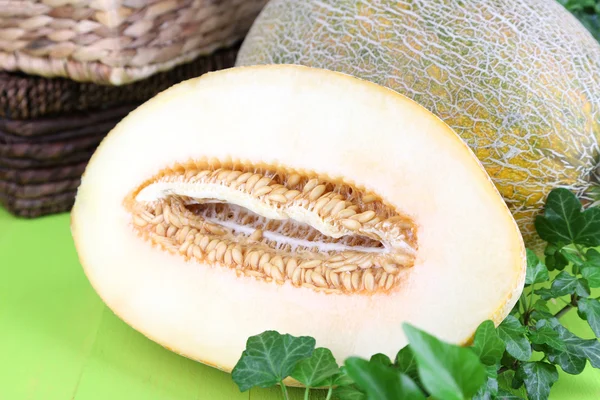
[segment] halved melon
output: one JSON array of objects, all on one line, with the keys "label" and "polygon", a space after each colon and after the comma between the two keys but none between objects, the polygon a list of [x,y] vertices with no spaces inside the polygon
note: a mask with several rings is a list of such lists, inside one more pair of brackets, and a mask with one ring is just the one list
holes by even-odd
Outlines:
[{"label": "halved melon", "polygon": [[95,290],[116,314],[141,333],[175,352],[230,372],[240,357],[248,337],[269,330],[314,337],[318,345],[330,348],[339,362],[352,355],[367,357],[379,352],[392,356],[406,343],[401,324],[406,321],[453,343],[468,343],[479,323],[489,318],[499,324],[519,298],[524,282],[525,266],[524,245],[514,219],[476,157],[447,125],[413,101],[388,89],[342,74],[299,66],[278,65],[236,68],[212,73],[176,85],[139,107],[114,128],[94,154],[84,175],[72,213],[72,231],[82,265]]}]

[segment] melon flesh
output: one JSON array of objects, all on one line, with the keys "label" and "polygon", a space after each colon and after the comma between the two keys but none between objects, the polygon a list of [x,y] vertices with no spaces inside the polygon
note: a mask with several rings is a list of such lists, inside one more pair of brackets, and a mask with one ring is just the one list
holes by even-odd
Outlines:
[{"label": "melon flesh", "polygon": [[534,227],[534,221],[551,189],[560,186],[573,191],[588,205],[600,200],[600,45],[578,21],[556,0],[462,0],[372,0],[350,1],[326,0],[272,0],[265,7],[246,36],[236,62],[237,66],[264,64],[298,64],[343,72],[393,89],[418,102],[446,122],[474,150],[512,211],[528,246],[535,247],[541,244]]},{"label": "melon flesh", "polygon": [[[468,343],[478,325],[487,318],[499,323],[509,312],[523,289],[525,269],[524,244],[510,212],[476,157],[450,128],[421,106],[391,90],[342,74],[305,67],[283,65],[237,68],[211,73],[174,86],[135,110],[114,128],[94,154],[84,174],[72,213],[72,231],[79,257],[90,282],[106,304],[128,324],[160,344],[180,354],[230,372],[243,352],[247,338],[267,330],[315,337],[318,346],[329,347],[339,362],[350,356],[383,353],[391,357],[406,343],[401,324],[406,321],[453,343]],[[373,276],[364,269],[359,288],[319,288],[321,281],[313,279],[311,285],[300,286],[271,270],[272,280],[245,276],[246,260],[235,268],[214,260],[214,253],[197,257],[191,252],[167,249],[151,237],[160,239],[139,216],[171,204],[168,220],[184,227],[194,218],[202,218],[240,240],[242,253],[259,220],[271,221],[263,235],[280,245],[284,259],[312,240],[314,251],[306,257],[320,257],[322,275],[335,258],[346,251],[362,252],[372,263]],[[231,187],[224,181],[244,171],[258,171],[281,183],[274,192],[291,193],[287,187],[310,186],[304,198],[320,195],[310,178],[336,190],[350,208],[354,201],[364,217],[322,218],[308,202],[278,203],[279,197],[244,192],[244,186]],[[401,270],[389,287],[374,285],[372,279],[392,264]],[[232,252],[219,256],[232,263]],[[239,215],[254,215],[253,219],[240,220]]]}]

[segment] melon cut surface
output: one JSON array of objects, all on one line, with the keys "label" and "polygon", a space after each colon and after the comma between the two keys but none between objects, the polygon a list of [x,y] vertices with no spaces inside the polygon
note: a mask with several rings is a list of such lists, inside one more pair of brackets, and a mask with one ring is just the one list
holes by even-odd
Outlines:
[{"label": "melon cut surface", "polygon": [[509,206],[529,247],[538,248],[542,244],[534,229],[534,219],[543,207],[547,196],[554,187],[564,187],[576,193],[587,206],[600,200],[600,45],[581,24],[556,0],[462,0],[364,0],[350,1],[328,0],[272,0],[264,8],[245,39],[236,61],[237,66],[265,64],[297,64],[339,71],[389,87],[414,100],[441,118],[473,149]]},{"label": "melon cut surface", "polygon": [[85,171],[72,213],[72,233],[84,271],[103,301],[129,325],[174,352],[230,372],[244,349],[247,338],[267,330],[315,337],[318,346],[329,347],[339,362],[352,355],[367,357],[380,352],[392,357],[406,342],[401,323],[408,322],[453,343],[467,343],[482,320],[491,319],[498,324],[508,313],[522,292],[525,273],[524,244],[512,215],[476,157],[447,125],[416,103],[388,89],[342,74],[307,67],[284,65],[236,68],[212,73],[175,85],[136,109],[113,129],[96,151]]}]

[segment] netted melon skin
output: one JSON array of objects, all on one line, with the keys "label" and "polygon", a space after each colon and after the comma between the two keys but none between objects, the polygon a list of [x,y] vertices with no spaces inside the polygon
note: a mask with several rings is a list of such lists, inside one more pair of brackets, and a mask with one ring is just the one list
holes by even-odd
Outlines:
[{"label": "netted melon skin", "polygon": [[528,0],[463,1],[437,0],[393,1],[271,0],[254,24],[237,58],[237,66],[261,64],[298,64],[340,71],[389,87],[417,101],[450,125],[475,152],[503,196],[518,223],[528,245],[535,248],[539,244],[533,222],[551,188],[559,186],[575,191],[588,205],[598,200],[600,169],[600,46],[578,21],[555,0]]}]

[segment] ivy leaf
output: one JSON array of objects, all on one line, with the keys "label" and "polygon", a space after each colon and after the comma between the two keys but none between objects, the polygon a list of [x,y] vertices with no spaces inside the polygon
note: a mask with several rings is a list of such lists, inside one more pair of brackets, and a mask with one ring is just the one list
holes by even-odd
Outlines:
[{"label": "ivy leaf", "polygon": [[600,342],[596,339],[592,339],[586,340],[578,338],[583,343],[580,343],[580,349],[585,356],[589,361],[591,365],[595,368],[600,369]]},{"label": "ivy leaf", "polygon": [[242,393],[255,386],[265,388],[273,386],[289,376],[298,362],[311,356],[315,346],[315,339],[310,337],[295,337],[288,334],[282,335],[275,331],[266,331],[258,335],[252,336],[247,340],[246,347],[232,372],[232,377]]},{"label": "ivy leaf", "polygon": [[556,244],[568,244],[572,243],[576,235],[573,225],[581,213],[581,204],[577,197],[567,189],[561,188],[556,188],[551,191],[548,196],[546,201],[544,215],[537,215],[535,222],[535,227],[540,237],[545,241]]},{"label": "ivy leaf", "polygon": [[558,320],[549,320],[549,324],[558,332],[561,339],[565,344],[565,351],[560,351],[549,348],[548,357],[551,362],[557,364],[567,373],[575,375],[582,372],[586,363],[586,359],[590,359],[590,364],[595,368],[600,368],[600,342],[596,339],[585,340],[575,335],[562,326]]},{"label": "ivy leaf", "polygon": [[514,374],[511,383],[511,388],[514,389],[518,389],[522,387],[524,385],[524,381],[520,375],[516,374]]},{"label": "ivy leaf", "polygon": [[584,370],[586,362],[586,357],[581,355],[579,351],[572,346],[571,343],[566,343],[566,351],[550,353],[548,357],[549,361],[560,366],[563,371],[569,374],[574,375],[580,374]]},{"label": "ivy leaf", "polygon": [[576,236],[574,242],[588,247],[593,247],[600,246],[600,208],[596,207],[585,210],[575,222]]},{"label": "ivy leaf", "polygon": [[484,383],[486,378],[484,366],[479,360],[476,354],[470,349],[443,342],[431,335],[404,322],[403,328],[417,360],[419,375],[424,386],[431,395],[437,398],[451,400],[455,399],[459,400],[472,397]]},{"label": "ivy leaf", "polygon": [[503,389],[499,389],[498,394],[496,397],[497,400],[524,400],[522,397],[518,396],[507,391]]},{"label": "ivy leaf", "polygon": [[565,247],[560,250],[561,254],[566,258],[568,262],[572,263],[573,265],[580,266],[584,263],[584,261],[575,248],[567,247]]},{"label": "ivy leaf", "polygon": [[507,352],[505,351],[502,357],[501,364],[501,366],[503,366],[507,368],[508,369],[512,368],[513,365],[518,361]]},{"label": "ivy leaf", "polygon": [[531,250],[527,248],[527,263],[526,278],[525,283],[528,285],[544,282],[549,279],[548,270],[545,265],[541,262],[535,253]]},{"label": "ivy leaf", "polygon": [[368,400],[367,395],[354,386],[337,386],[333,391],[333,397],[340,400]]},{"label": "ivy leaf", "polygon": [[573,13],[579,20],[586,29],[594,36],[597,41],[600,41],[600,18],[599,13],[597,9],[595,14],[584,13],[584,12]]},{"label": "ivy leaf", "polygon": [[572,7],[574,8],[569,10],[579,21],[594,37],[598,41],[600,41],[600,19],[598,15],[600,12],[600,4],[593,4],[595,0],[591,0],[592,5],[588,5],[592,12],[586,12],[585,6],[577,4],[580,7]]},{"label": "ivy leaf", "polygon": [[578,302],[578,313],[581,318],[587,320],[588,323],[596,336],[596,337],[600,337],[600,301],[590,298],[581,298]]},{"label": "ivy leaf", "polygon": [[600,287],[600,254],[597,250],[593,249],[589,249],[586,253],[587,262],[583,263],[580,269],[583,276],[587,281],[591,287],[595,288]]},{"label": "ivy leaf", "polygon": [[599,252],[595,249],[588,249],[586,253],[587,262],[590,266],[594,266],[595,267],[600,268],[600,252]]},{"label": "ivy leaf", "polygon": [[495,398],[498,393],[498,376],[497,371],[498,369],[496,365],[486,365],[486,371],[487,379],[485,383],[478,391],[472,400],[491,400]]},{"label": "ivy leaf", "polygon": [[576,294],[581,297],[586,298],[590,296],[591,292],[589,285],[586,279],[585,278],[581,278],[577,280]]},{"label": "ivy leaf", "polygon": [[545,257],[545,262],[546,266],[550,271],[557,270],[561,271],[568,265],[568,261],[562,254],[559,250],[560,249],[556,244],[548,243],[544,251]]},{"label": "ivy leaf", "polygon": [[539,320],[535,326],[535,330],[530,331],[529,336],[532,343],[539,344],[545,344],[555,349],[563,352],[566,348],[565,344],[560,337],[559,333],[554,329],[550,326],[547,320]]},{"label": "ivy leaf", "polygon": [[[546,265],[550,271],[552,270],[556,270],[560,271],[564,270],[569,263],[569,262],[564,256],[561,252],[557,252],[555,255],[550,258],[545,258]],[[551,261],[553,264],[553,268],[549,268],[549,264]]]},{"label": "ivy leaf", "polygon": [[359,388],[365,391],[368,397],[373,399],[390,400],[425,400],[425,396],[414,382],[407,376],[390,367],[387,367],[376,361],[372,362],[356,357],[350,357],[345,362],[346,369],[351,378],[355,381]]},{"label": "ivy leaf", "polygon": [[588,283],[590,287],[595,288],[600,287],[600,267],[589,266],[586,262],[581,268],[581,272],[583,276]]},{"label": "ivy leaf", "polygon": [[377,353],[371,357],[370,362],[376,362],[381,364],[387,367],[387,366],[391,366],[393,364],[389,357],[386,355],[381,353]]},{"label": "ivy leaf", "polygon": [[367,400],[366,394],[359,389],[355,384],[354,380],[347,374],[347,370],[345,366],[341,366],[338,373],[330,378],[330,386],[335,386],[332,394],[334,399],[347,400]]},{"label": "ivy leaf", "polygon": [[325,348],[316,348],[310,357],[302,360],[297,364],[290,376],[308,387],[318,387],[326,385],[326,380],[334,376],[340,370],[331,351]]},{"label": "ivy leaf", "polygon": [[557,275],[552,283],[551,288],[553,295],[557,297],[574,294],[576,290],[578,281],[576,277],[572,275],[565,271],[562,271]]},{"label": "ivy leaf", "polygon": [[335,375],[332,378],[332,386],[347,386],[353,384],[354,382],[347,373],[346,367],[344,366],[343,366],[339,368],[339,372]]},{"label": "ivy leaf", "polygon": [[490,319],[480,324],[476,331],[473,345],[473,349],[483,363],[487,365],[494,365],[500,362],[501,359],[506,347],[504,343],[499,337],[494,324]]},{"label": "ivy leaf", "polygon": [[552,386],[558,379],[558,373],[555,366],[545,362],[541,362],[528,362],[522,363],[517,373],[524,382],[529,399],[534,400],[547,400]]},{"label": "ivy leaf", "polygon": [[547,302],[539,298],[533,305],[533,311],[531,315],[531,318],[536,321],[555,318],[554,316],[550,311],[547,305]]},{"label": "ivy leaf", "polygon": [[405,374],[418,383],[420,382],[417,366],[417,362],[413,351],[410,346],[406,346],[398,352],[394,366],[402,373]]},{"label": "ivy leaf", "polygon": [[558,295],[556,295],[554,291],[549,288],[541,288],[534,291],[534,293],[540,296],[540,298],[544,300],[548,300],[557,297],[561,297]]},{"label": "ivy leaf", "polygon": [[525,334],[526,332],[526,328],[522,326],[518,319],[509,315],[499,326],[497,329],[499,337],[503,340],[506,345],[506,351],[517,360],[526,361],[531,357],[532,351],[530,343]]},{"label": "ivy leaf", "polygon": [[538,233],[542,239],[548,242],[560,245],[574,243],[591,247],[600,246],[600,208],[591,208],[582,212],[582,206],[578,198],[573,193],[566,189],[562,188],[552,189],[547,198],[545,207],[544,216],[538,215],[535,221],[535,226]]},{"label": "ivy leaf", "polygon": [[582,297],[588,297],[590,294],[590,286],[584,278],[578,278],[571,274],[565,271],[561,271],[555,278],[550,289],[542,288],[535,291],[544,301],[552,298],[563,297],[561,296],[576,294]]},{"label": "ivy leaf", "polygon": [[[497,398],[501,398],[520,399],[522,400],[526,398],[526,391],[523,385],[523,381],[516,378],[516,370],[509,369],[504,372],[498,375],[498,383],[499,387],[498,394]],[[515,390],[512,386],[513,386],[514,381],[519,381],[520,383]]]},{"label": "ivy leaf", "polygon": [[580,267],[584,262],[584,260],[576,253],[566,249],[567,248],[564,248],[559,252],[565,256],[565,258],[575,266]]}]

